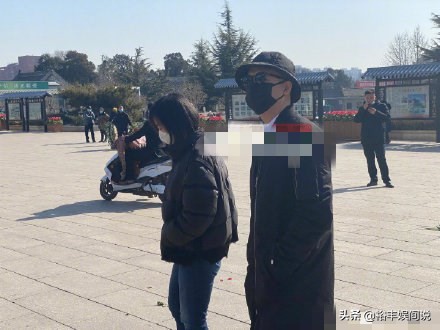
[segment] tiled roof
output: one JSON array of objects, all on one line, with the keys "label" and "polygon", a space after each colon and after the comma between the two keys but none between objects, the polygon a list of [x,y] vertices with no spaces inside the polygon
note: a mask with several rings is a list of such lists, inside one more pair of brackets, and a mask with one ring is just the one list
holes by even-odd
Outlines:
[{"label": "tiled roof", "polygon": [[227,78],[225,79],[221,79],[216,83],[214,84],[214,88],[238,88],[238,86],[235,79],[233,78]]},{"label": "tiled roof", "polygon": [[327,71],[324,71],[320,72],[307,72],[299,73],[295,75],[298,81],[301,85],[304,84],[316,84],[322,82],[327,82],[334,81],[334,77],[328,72]]},{"label": "tiled roof", "polygon": [[432,62],[434,63],[421,64],[409,65],[395,66],[372,68],[368,68],[362,78],[367,79],[394,79],[417,78],[431,78],[440,75],[440,62]]},{"label": "tiled roof", "polygon": [[15,92],[5,93],[0,95],[0,99],[8,99],[27,98],[41,97],[48,96],[52,96],[51,94],[46,91],[19,91]]},{"label": "tiled roof", "polygon": [[[300,85],[307,85],[316,84],[320,82],[327,81],[333,81],[334,77],[326,71],[322,72],[307,72],[299,73],[295,75]],[[213,86],[216,88],[239,88],[234,78],[227,78],[225,79],[221,79]]]}]

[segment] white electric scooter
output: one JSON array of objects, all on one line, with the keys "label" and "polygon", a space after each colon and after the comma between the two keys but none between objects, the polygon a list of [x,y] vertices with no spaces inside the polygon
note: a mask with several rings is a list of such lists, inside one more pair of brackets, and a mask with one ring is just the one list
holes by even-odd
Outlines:
[{"label": "white electric scooter", "polygon": [[146,196],[151,198],[158,196],[161,200],[164,193],[166,181],[169,173],[172,167],[171,159],[167,156],[161,156],[149,162],[139,170],[139,174],[134,182],[129,184],[120,184],[122,166],[117,153],[106,163],[105,170],[105,175],[101,178],[100,187],[100,193],[103,199],[110,201],[116,197],[118,193],[130,193],[134,195]]}]

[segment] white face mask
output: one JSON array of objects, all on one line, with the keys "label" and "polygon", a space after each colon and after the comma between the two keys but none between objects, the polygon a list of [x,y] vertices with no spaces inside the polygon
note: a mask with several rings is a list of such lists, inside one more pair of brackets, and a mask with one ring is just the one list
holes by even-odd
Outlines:
[{"label": "white face mask", "polygon": [[171,137],[169,133],[159,130],[159,132],[158,132],[160,140],[164,143],[168,145],[171,144]]}]

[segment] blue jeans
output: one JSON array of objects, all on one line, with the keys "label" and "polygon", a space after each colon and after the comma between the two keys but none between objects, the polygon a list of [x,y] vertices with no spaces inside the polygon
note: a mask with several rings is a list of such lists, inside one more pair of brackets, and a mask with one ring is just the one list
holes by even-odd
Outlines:
[{"label": "blue jeans", "polygon": [[199,258],[189,265],[174,264],[171,275],[169,287],[169,293],[168,302],[169,308],[176,322],[177,330],[207,330],[208,328],[206,320],[207,312],[212,290],[214,279],[220,268],[222,262],[211,263],[203,259]]}]

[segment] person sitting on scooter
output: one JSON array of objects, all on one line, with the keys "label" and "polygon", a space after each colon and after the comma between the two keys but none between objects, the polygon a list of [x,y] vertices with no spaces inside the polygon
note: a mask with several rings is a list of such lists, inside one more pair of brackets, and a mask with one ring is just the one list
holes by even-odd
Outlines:
[{"label": "person sitting on scooter", "polygon": [[[126,181],[136,180],[136,173],[135,162],[140,162],[139,168],[143,167],[150,161],[159,157],[160,155],[159,147],[161,143],[158,134],[149,121],[146,121],[140,129],[134,133],[125,137],[126,150],[125,155],[127,172],[126,170]],[[137,139],[142,139],[144,136],[146,145],[138,143]]]}]

